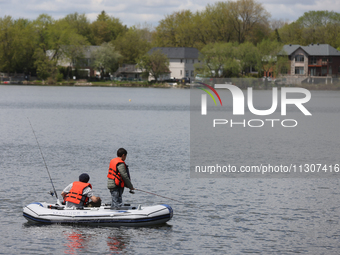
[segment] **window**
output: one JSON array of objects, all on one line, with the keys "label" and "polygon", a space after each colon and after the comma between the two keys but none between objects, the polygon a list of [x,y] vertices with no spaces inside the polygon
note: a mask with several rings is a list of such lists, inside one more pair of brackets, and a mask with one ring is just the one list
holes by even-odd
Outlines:
[{"label": "window", "polygon": [[180,70],[180,74],[182,77],[182,70]]},{"label": "window", "polygon": [[314,67],[315,68],[311,68],[310,71],[310,75],[312,76],[316,76],[316,68]]},{"label": "window", "polygon": [[296,55],[295,58],[295,62],[304,62],[304,56],[302,55]]},{"label": "window", "polygon": [[331,75],[332,75],[332,66],[329,66],[328,70],[328,74]]},{"label": "window", "polygon": [[329,57],[328,61],[329,59],[329,63],[334,63],[332,61],[332,57]]},{"label": "window", "polygon": [[317,64],[317,60],[315,56],[311,56],[313,57],[310,57],[310,64],[312,65],[316,65]]},{"label": "window", "polygon": [[323,66],[322,69],[322,74],[323,76],[327,75],[327,66]]},{"label": "window", "polygon": [[189,77],[189,71],[187,69],[185,72],[185,77]]},{"label": "window", "polygon": [[281,70],[281,74],[288,74],[288,70],[287,67],[282,67]]},{"label": "window", "polygon": [[183,59],[182,60],[181,58],[180,63],[183,63]]},{"label": "window", "polygon": [[194,59],[192,59],[192,63],[194,64]]},{"label": "window", "polygon": [[302,75],[304,74],[304,67],[295,67],[295,74]]},{"label": "window", "polygon": [[191,77],[194,77],[194,71],[192,69],[191,73]]}]

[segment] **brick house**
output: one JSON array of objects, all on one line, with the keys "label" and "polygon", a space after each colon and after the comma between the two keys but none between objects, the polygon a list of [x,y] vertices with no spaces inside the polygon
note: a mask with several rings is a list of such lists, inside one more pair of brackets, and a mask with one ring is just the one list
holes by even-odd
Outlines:
[{"label": "brick house", "polygon": [[303,77],[304,76],[320,76],[337,77],[340,73],[340,53],[338,50],[327,44],[311,44],[306,46],[294,45],[290,44],[288,45],[284,45],[283,49],[284,51],[284,55],[289,55],[290,65],[290,70],[287,70],[287,75]]}]

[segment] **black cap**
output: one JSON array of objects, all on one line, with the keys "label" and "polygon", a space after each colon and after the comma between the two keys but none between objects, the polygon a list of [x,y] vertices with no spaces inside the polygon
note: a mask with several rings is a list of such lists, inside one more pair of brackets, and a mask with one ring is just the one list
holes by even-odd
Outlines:
[{"label": "black cap", "polygon": [[84,173],[79,176],[79,181],[82,182],[87,183],[88,182],[90,178],[88,174]]}]

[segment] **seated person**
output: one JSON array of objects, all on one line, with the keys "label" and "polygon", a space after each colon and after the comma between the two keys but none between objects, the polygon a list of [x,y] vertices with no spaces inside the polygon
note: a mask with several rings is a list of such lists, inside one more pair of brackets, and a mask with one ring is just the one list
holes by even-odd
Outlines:
[{"label": "seated person", "polygon": [[[100,197],[93,196],[92,185],[88,182],[90,178],[88,174],[84,173],[79,176],[79,181],[76,181],[70,184],[63,190],[61,194],[64,199],[65,202],[66,200],[66,208],[70,208],[72,207],[79,208],[83,208],[83,207],[88,205],[89,207],[99,207],[101,203],[101,201]],[[87,203],[90,198],[92,202],[88,204]]]}]

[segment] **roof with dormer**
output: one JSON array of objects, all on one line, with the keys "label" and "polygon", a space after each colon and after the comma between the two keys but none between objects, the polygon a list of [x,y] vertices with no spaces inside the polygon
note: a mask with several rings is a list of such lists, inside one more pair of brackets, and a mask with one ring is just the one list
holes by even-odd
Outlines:
[{"label": "roof with dormer", "polygon": [[286,56],[287,55],[291,55],[296,51],[299,49],[301,49],[311,56],[340,56],[340,52],[336,49],[328,44],[311,44],[306,46],[296,45],[288,44],[290,45],[284,45],[283,50]]}]

